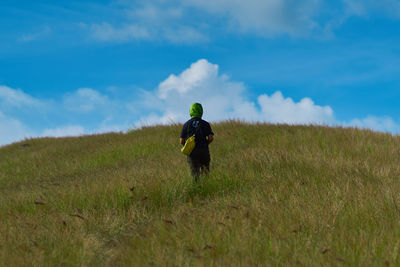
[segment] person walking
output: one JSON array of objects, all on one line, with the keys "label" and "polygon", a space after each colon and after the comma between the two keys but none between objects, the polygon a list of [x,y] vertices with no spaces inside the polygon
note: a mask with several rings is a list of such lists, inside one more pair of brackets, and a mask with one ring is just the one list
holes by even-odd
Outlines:
[{"label": "person walking", "polygon": [[195,134],[195,147],[191,153],[187,158],[190,167],[191,173],[197,183],[200,175],[209,173],[210,157],[209,149],[208,145],[214,140],[214,134],[209,123],[202,119],[203,111],[202,105],[199,103],[193,103],[190,108],[190,119],[184,124],[180,136],[180,142],[183,146],[187,139]]}]

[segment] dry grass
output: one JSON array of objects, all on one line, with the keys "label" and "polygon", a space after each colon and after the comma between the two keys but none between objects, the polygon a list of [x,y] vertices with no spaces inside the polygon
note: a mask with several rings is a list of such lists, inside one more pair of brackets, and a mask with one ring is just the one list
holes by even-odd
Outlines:
[{"label": "dry grass", "polygon": [[213,125],[217,140],[211,146],[212,174],[198,184],[192,183],[185,157],[179,153],[178,138],[181,125],[152,127],[124,134],[109,134],[72,138],[27,140],[0,149],[0,265],[64,266],[89,265],[176,265],[181,266],[204,265],[306,265],[399,265],[400,233],[400,138],[364,130],[306,126],[269,125],[263,124],[250,125],[238,122],[225,122]]}]

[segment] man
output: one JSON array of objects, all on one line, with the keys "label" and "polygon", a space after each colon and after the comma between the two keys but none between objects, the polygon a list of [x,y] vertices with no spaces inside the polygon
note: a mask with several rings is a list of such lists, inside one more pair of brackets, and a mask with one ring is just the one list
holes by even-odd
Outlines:
[{"label": "man", "polygon": [[190,113],[191,119],[186,122],[183,126],[180,137],[180,143],[184,146],[186,139],[194,135],[195,135],[195,141],[196,145],[192,152],[187,159],[190,166],[191,171],[192,175],[197,182],[200,175],[203,174],[207,174],[209,171],[210,157],[208,145],[213,141],[214,137],[210,124],[206,121],[201,119],[203,114],[203,110],[202,105],[198,103],[193,103],[190,108]]}]

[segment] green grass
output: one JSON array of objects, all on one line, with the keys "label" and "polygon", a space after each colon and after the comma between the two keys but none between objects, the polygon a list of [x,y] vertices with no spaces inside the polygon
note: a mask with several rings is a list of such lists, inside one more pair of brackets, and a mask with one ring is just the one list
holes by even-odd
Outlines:
[{"label": "green grass", "polygon": [[0,266],[54,266],[167,265],[171,266],[214,265],[234,266],[249,265],[361,266],[372,265],[400,265],[400,137],[370,131],[347,128],[253,124],[230,121],[212,125],[217,138],[210,147],[212,160],[210,176],[197,183],[193,182],[186,159],[179,151],[179,134],[181,125],[149,127],[124,134],[120,133],[57,139],[47,138],[27,140],[0,148]]}]

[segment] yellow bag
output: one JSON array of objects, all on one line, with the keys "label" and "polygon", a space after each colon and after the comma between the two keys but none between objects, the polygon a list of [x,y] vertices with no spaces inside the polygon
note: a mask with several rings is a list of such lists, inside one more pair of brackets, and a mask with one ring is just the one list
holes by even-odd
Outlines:
[{"label": "yellow bag", "polygon": [[186,155],[189,156],[192,152],[195,147],[196,143],[195,142],[195,137],[194,135],[190,137],[186,140],[186,141],[184,146],[182,147],[181,152]]}]

